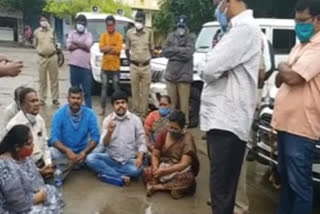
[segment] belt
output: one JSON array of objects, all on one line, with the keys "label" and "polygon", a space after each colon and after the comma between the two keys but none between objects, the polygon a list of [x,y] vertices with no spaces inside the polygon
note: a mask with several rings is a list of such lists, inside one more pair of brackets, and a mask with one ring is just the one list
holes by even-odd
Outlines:
[{"label": "belt", "polygon": [[38,55],[44,58],[50,58],[58,53],[55,51],[49,55],[45,55],[38,53]]},{"label": "belt", "polygon": [[145,62],[140,63],[142,62],[131,61],[131,63],[139,67],[143,67],[149,65],[150,64],[150,60],[149,60]]}]

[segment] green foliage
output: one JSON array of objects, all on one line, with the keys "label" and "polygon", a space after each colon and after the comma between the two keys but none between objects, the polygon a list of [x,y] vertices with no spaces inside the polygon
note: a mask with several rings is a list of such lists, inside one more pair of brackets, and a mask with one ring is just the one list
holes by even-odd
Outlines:
[{"label": "green foliage", "polygon": [[41,10],[45,3],[45,0],[0,0],[0,7],[5,8],[10,8],[15,9],[21,11],[37,11]]},{"label": "green foliage", "polygon": [[154,15],[154,26],[156,32],[166,33],[170,32],[174,28],[176,23],[179,16],[183,14],[189,16],[189,26],[191,30],[197,32],[200,30],[203,23],[213,20],[214,10],[212,4],[212,0],[198,0],[194,1],[190,0],[164,0],[161,2],[160,11]]},{"label": "green foliage", "polygon": [[126,16],[131,16],[131,10],[128,6],[121,3],[115,0],[48,0],[46,6],[45,5],[44,11],[53,14],[58,17],[63,18],[67,16],[75,16],[78,12],[82,12],[86,11],[89,12],[91,11],[93,6],[97,6],[100,8],[100,12],[115,14],[118,8],[119,9],[123,9],[125,13]]},{"label": "green foliage", "polygon": [[29,19],[35,14],[36,14],[40,13],[45,4],[45,0],[0,0],[0,7],[3,8],[14,9],[22,12],[23,13],[24,21],[28,22]]},{"label": "green foliage", "polygon": [[[197,32],[201,29],[202,24],[206,22],[214,20],[214,10],[212,0],[162,0],[159,12],[154,15],[154,27],[156,32],[164,33],[165,34],[171,31],[174,27],[176,22],[176,18],[183,14],[188,15],[190,19],[190,27],[192,31]],[[250,8],[254,9],[255,15],[257,17],[262,17],[289,18],[293,18],[294,14],[294,6],[297,0],[245,0],[249,7]]]}]

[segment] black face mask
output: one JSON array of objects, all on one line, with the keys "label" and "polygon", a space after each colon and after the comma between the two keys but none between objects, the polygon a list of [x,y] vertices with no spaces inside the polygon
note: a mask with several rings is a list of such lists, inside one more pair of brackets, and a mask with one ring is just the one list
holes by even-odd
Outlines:
[{"label": "black face mask", "polygon": [[169,131],[169,132],[171,136],[174,140],[178,140],[184,136],[184,133],[175,131]]}]

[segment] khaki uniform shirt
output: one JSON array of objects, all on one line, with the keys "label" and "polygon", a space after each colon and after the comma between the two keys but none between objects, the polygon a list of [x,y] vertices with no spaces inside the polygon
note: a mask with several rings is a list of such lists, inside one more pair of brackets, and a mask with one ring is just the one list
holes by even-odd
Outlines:
[{"label": "khaki uniform shirt", "polygon": [[45,30],[41,28],[37,28],[34,33],[34,37],[33,44],[37,51],[39,55],[45,56],[49,56],[53,54],[56,50],[56,42],[55,38],[54,31],[53,29],[49,28],[46,30]]},{"label": "khaki uniform shirt", "polygon": [[311,41],[306,44],[299,44],[295,47],[294,47],[289,56],[288,63],[294,72],[298,73],[306,82],[302,84],[291,86],[283,83],[280,88],[276,99],[272,123],[272,127],[277,130],[304,137],[314,140],[318,140],[320,136],[320,62],[319,58],[320,48],[320,33],[318,33],[312,37]]},{"label": "khaki uniform shirt", "polygon": [[153,36],[152,32],[149,30],[144,28],[141,32],[136,32],[138,31],[135,28],[131,29],[127,32],[126,46],[126,50],[131,50],[130,57],[131,60],[139,63],[143,63],[149,61],[152,57],[151,53],[152,53],[154,49]]}]

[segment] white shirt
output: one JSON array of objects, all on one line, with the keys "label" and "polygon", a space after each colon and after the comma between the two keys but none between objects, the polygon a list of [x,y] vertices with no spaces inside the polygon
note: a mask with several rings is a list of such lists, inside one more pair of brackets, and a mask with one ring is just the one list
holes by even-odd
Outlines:
[{"label": "white shirt", "polygon": [[206,132],[213,129],[218,129],[232,132],[244,141],[248,140],[251,127],[256,106],[256,102],[258,74],[261,56],[261,32],[258,24],[254,21],[252,10],[246,10],[230,20],[231,28],[224,35],[217,45],[209,53],[206,59],[204,69],[199,71],[201,77],[205,82],[201,97],[200,126],[201,130]]},{"label": "white shirt", "polygon": [[36,162],[42,159],[44,161],[45,165],[49,165],[52,164],[52,160],[47,141],[48,139],[46,131],[45,123],[42,117],[38,114],[36,117],[36,123],[32,126],[30,122],[28,120],[23,112],[24,111],[19,111],[17,115],[13,118],[10,121],[7,126],[6,131],[8,132],[13,126],[18,125],[24,125],[28,126],[31,130],[32,131],[34,147],[32,157],[35,162]]},{"label": "white shirt", "polygon": [[12,103],[8,105],[5,109],[2,122],[0,133],[0,139],[2,139],[6,133],[6,127],[9,122],[19,111],[18,104],[17,106],[16,102],[12,102]]}]

